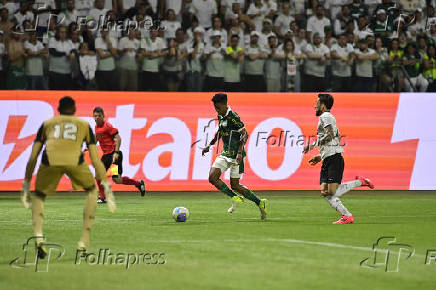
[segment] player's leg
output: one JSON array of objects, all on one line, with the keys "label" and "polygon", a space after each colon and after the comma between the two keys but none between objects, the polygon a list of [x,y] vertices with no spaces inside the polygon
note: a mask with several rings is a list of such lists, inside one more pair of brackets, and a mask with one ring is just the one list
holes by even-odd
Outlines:
[{"label": "player's leg", "polygon": [[[240,177],[241,176],[237,177],[238,173],[235,173],[234,170],[231,174],[231,189],[240,194],[249,200],[253,201],[259,208],[261,213],[261,219],[266,219],[267,211],[267,200],[265,199],[259,199],[254,193],[254,192],[249,189],[244,185],[240,185]],[[235,209],[234,205],[228,209],[229,213],[232,213]],[[233,176],[232,175],[233,172]]]},{"label": "player's leg", "polygon": [[118,174],[111,177],[116,184],[130,185],[134,185],[140,192],[143,197],[146,193],[145,184],[144,180],[135,180],[128,177],[122,176],[123,170],[122,162],[123,160],[123,156],[121,151],[120,150],[118,159],[116,163],[118,167]]},{"label": "player's leg", "polygon": [[[98,203],[105,203],[106,201],[106,197],[105,195],[103,186],[101,185],[101,181],[97,179],[97,182],[99,193]],[[102,162],[106,170],[107,171],[110,167],[112,163],[112,154],[104,154],[101,159]]]},{"label": "player's leg", "polygon": [[[85,202],[83,212],[83,222],[82,235],[80,240],[79,240],[77,249],[81,251],[85,251],[89,247],[90,235],[91,229],[94,223],[97,204],[97,200],[98,192],[92,175],[87,164],[84,162],[79,165],[67,167],[66,173],[71,180],[76,184],[85,189]],[[107,196],[108,201],[108,205],[110,204],[112,196]]]},{"label": "player's leg", "polygon": [[36,237],[35,242],[38,257],[43,259],[46,256],[47,252],[43,245],[44,241],[43,229],[44,209],[44,204],[46,195],[54,193],[56,189],[60,179],[63,174],[63,170],[59,167],[53,167],[41,164],[38,170],[35,183],[35,192],[32,199],[32,224],[34,232],[34,236]]},{"label": "player's leg", "polygon": [[343,158],[341,154],[335,154],[335,155],[327,157],[323,162],[321,169],[320,179],[321,189],[321,193],[329,204],[342,215],[341,219],[334,223],[352,223],[354,220],[351,213],[347,209],[342,203],[340,199],[334,196],[342,180],[343,173],[344,169],[344,163]]},{"label": "player's leg", "polygon": [[232,191],[227,185],[227,184],[220,179],[221,174],[225,172],[229,167],[228,163],[223,156],[218,156],[213,164],[209,174],[209,182],[219,190],[225,194],[232,198],[236,196],[237,198],[237,194]]}]

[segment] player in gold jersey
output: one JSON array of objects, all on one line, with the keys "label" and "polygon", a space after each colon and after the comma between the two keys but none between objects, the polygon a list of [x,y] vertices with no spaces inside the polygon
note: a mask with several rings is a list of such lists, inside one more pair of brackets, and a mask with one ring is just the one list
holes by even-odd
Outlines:
[{"label": "player in gold jersey", "polygon": [[[25,208],[32,208],[32,220],[38,256],[43,259],[46,254],[42,229],[45,196],[55,193],[58,184],[62,176],[66,174],[74,184],[85,189],[86,193],[83,217],[83,229],[82,236],[78,243],[78,250],[85,252],[89,245],[90,231],[95,219],[96,204],[98,192],[91,173],[87,164],[84,160],[82,152],[82,145],[85,141],[89,151],[92,163],[96,170],[96,176],[102,183],[105,189],[109,211],[113,212],[117,209],[111,187],[107,180],[105,168],[99,158],[96,143],[96,139],[88,123],[74,115],[76,111],[75,101],[70,97],[63,97],[59,102],[58,110],[61,115],[52,118],[44,122],[39,129],[33,145],[30,158],[27,164],[21,199]],[[30,196],[30,184],[38,156],[45,144],[45,149],[42,155],[41,164],[37,172],[34,195]]]}]

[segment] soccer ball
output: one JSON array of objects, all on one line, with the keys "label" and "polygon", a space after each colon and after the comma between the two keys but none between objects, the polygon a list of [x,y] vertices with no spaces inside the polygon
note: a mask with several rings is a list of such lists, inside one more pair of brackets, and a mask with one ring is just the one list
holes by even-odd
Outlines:
[{"label": "soccer ball", "polygon": [[175,207],[172,213],[173,217],[174,218],[176,222],[184,222],[188,219],[189,215],[189,211],[187,208],[179,206],[181,207]]}]

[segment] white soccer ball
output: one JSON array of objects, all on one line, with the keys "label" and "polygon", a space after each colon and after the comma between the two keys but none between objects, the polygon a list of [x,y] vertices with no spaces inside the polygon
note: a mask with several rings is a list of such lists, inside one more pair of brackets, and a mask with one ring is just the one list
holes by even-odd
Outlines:
[{"label": "white soccer ball", "polygon": [[189,217],[189,211],[187,208],[180,206],[175,208],[174,209],[172,213],[173,217],[176,222],[185,222]]}]

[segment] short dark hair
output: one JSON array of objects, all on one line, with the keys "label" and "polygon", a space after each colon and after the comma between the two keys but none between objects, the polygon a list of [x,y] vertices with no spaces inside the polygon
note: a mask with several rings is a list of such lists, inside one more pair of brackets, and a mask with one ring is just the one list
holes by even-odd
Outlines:
[{"label": "short dark hair", "polygon": [[69,96],[64,96],[66,97],[62,97],[59,101],[58,110],[60,114],[65,114],[70,115],[75,113],[75,110],[76,108],[74,99]]},{"label": "short dark hair", "polygon": [[323,93],[319,94],[318,95],[318,96],[320,103],[325,105],[328,110],[330,110],[332,107],[334,103],[334,99],[332,95]]},{"label": "short dark hair", "polygon": [[93,113],[93,114],[97,112],[97,113],[101,113],[104,117],[104,110],[99,106],[98,106],[94,108]]},{"label": "short dark hair", "polygon": [[227,104],[227,94],[223,93],[218,93],[213,96],[212,101],[214,103],[223,103]]}]

